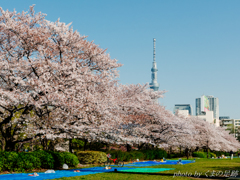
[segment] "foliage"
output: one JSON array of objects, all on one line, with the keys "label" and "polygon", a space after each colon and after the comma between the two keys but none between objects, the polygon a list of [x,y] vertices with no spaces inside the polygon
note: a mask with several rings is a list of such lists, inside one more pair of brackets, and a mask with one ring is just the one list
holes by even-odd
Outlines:
[{"label": "foliage", "polygon": [[[194,157],[207,158],[207,152],[203,152],[199,151],[197,152],[193,152],[192,156]],[[213,158],[212,157],[216,158],[217,157],[215,153],[211,152],[208,153],[209,158]]]},{"label": "foliage", "polygon": [[149,160],[158,159],[162,159],[164,156],[166,159],[167,155],[167,152],[165,150],[159,149],[155,149],[153,150],[147,150],[141,151],[144,153],[145,157],[145,159]]},{"label": "foliage", "polygon": [[13,171],[18,158],[18,153],[14,152],[1,151],[0,154],[0,156],[2,160],[3,165],[2,170]]},{"label": "foliage", "polygon": [[173,154],[168,154],[168,156],[166,157],[171,158],[179,158],[184,156],[184,154],[180,153],[175,153]]},{"label": "foliage", "polygon": [[200,152],[193,152],[192,155],[193,157],[206,158],[207,158],[207,153],[205,152],[198,151]]},{"label": "foliage", "polygon": [[[152,91],[147,84],[143,85],[122,85],[117,82],[117,68],[123,66],[115,59],[111,59],[109,55],[95,43],[86,41],[86,36],[82,36],[60,20],[53,22],[47,21],[43,13],[35,13],[33,5],[28,12],[17,13],[16,11],[4,11],[1,7],[0,24],[1,33],[0,62],[0,95],[0,124],[0,136],[4,137],[5,150],[13,151],[19,142],[26,142],[41,136],[49,139],[71,137],[84,138],[90,142],[95,141],[120,144],[124,142],[129,144],[140,143],[149,143],[166,147],[170,145],[188,147],[201,147],[206,146],[213,150],[235,151],[240,148],[240,143],[222,128],[210,124],[195,117],[186,118],[174,115],[163,106],[153,103],[153,99],[163,97],[163,91]],[[156,150],[144,151],[144,159],[162,158],[165,154]],[[54,167],[60,167],[65,161],[62,153],[51,153],[55,160]],[[128,160],[137,156],[133,153],[121,155],[122,159]],[[99,147],[96,143],[93,148]]]},{"label": "foliage", "polygon": [[3,158],[0,158],[0,172],[3,171],[4,167]]},{"label": "foliage", "polygon": [[22,152],[19,153],[15,152],[1,151],[0,154],[1,158],[0,163],[0,170],[3,171],[5,170],[10,171],[19,171],[24,172],[22,171],[28,170],[37,169],[41,167],[41,160],[37,157],[33,155],[35,154]]},{"label": "foliage", "polygon": [[83,148],[84,146],[84,141],[83,141],[79,139],[72,139],[72,147],[73,149],[77,149],[78,150]]},{"label": "foliage", "polygon": [[14,171],[18,171],[23,172],[26,170],[30,170],[37,169],[41,168],[41,160],[37,157],[35,156],[31,153],[20,152],[19,154],[18,152],[18,158],[15,165],[14,170]]},{"label": "foliage", "polygon": [[70,167],[76,167],[79,163],[78,157],[75,155],[69,152],[64,152],[60,153],[63,154],[64,158],[64,162]]},{"label": "foliage", "polygon": [[117,158],[122,161],[127,161],[139,159],[140,160],[145,160],[162,159],[164,156],[166,159],[167,155],[167,152],[165,150],[157,149],[155,150],[151,150],[133,151],[127,152],[111,150],[113,151],[107,151],[107,153],[110,153],[112,157],[113,158]]},{"label": "foliage", "polygon": [[20,152],[18,153],[16,152],[0,151],[0,171],[6,171],[4,170],[11,171],[15,171],[19,172],[30,171],[30,170],[44,168],[44,169],[61,168],[64,163],[68,164],[69,167],[76,167],[79,163],[79,162],[78,158],[74,154],[67,152],[60,152],[44,151],[38,150],[40,151],[28,152]]},{"label": "foliage", "polygon": [[214,151],[214,153],[215,153],[217,157],[224,155],[225,153],[221,151]]},{"label": "foliage", "polygon": [[80,162],[80,163],[85,164],[91,164],[98,163],[102,163],[107,161],[107,157],[106,153],[97,151],[79,151],[77,152],[76,153],[76,154]]},{"label": "foliage", "polygon": [[216,158],[217,157],[216,154],[212,153],[214,152],[209,152],[209,157],[212,158],[212,157]]},{"label": "foliage", "polygon": [[54,159],[54,168],[61,168],[65,162],[65,158],[63,153],[59,152],[47,151],[47,152],[51,154]]},{"label": "foliage", "polygon": [[32,153],[34,156],[39,158],[41,162],[41,167],[45,169],[50,169],[54,168],[54,159],[51,153],[47,152],[48,151],[39,150],[37,151],[35,151]]}]

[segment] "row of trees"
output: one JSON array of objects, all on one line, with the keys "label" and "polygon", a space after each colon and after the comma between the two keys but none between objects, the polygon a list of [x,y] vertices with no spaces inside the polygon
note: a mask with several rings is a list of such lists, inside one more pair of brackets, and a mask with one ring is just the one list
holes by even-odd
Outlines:
[{"label": "row of trees", "polygon": [[20,13],[1,10],[0,23],[0,118],[0,137],[2,150],[14,150],[17,144],[22,144],[38,138],[42,140],[60,138],[72,139],[77,138],[84,139],[90,142],[101,142],[111,144],[119,144],[140,145],[149,144],[160,147],[178,147],[182,148],[205,147],[215,150],[236,150],[240,148],[240,144],[222,128],[211,125],[206,122],[192,117],[187,119],[174,115],[163,107],[154,103],[153,99],[163,97],[164,91],[155,92],[149,89],[148,85],[122,85],[116,79],[118,75],[117,68],[121,66],[115,59],[111,59],[108,53],[94,43],[88,41],[70,26],[59,21],[53,22],[47,21],[44,14],[34,12],[34,6],[30,6],[29,12]]}]

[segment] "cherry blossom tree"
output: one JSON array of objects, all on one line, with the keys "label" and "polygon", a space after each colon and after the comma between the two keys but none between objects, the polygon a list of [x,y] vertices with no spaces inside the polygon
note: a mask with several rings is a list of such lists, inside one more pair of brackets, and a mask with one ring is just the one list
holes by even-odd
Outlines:
[{"label": "cherry blossom tree", "polygon": [[188,140],[192,145],[192,147],[196,148],[196,147],[200,148],[204,148],[217,151],[231,151],[229,150],[238,151],[236,150],[240,148],[240,145],[238,141],[223,128],[221,127],[217,127],[214,125],[207,122],[196,117],[189,117],[184,119],[187,123],[192,125],[193,129],[191,130],[195,129],[195,131],[192,135],[191,140],[189,138],[185,140]]},{"label": "cherry blossom tree", "polygon": [[[92,42],[88,42],[85,36],[81,36],[77,31],[73,31],[69,24],[62,23],[58,20],[54,22],[47,21],[44,14],[40,13],[35,14],[33,6],[31,6],[29,12],[18,13],[15,11],[4,11],[1,7],[0,26],[1,37],[0,52],[0,105],[2,114],[0,124],[0,131],[3,138],[2,144],[9,150],[13,149],[13,145],[18,142],[15,138],[8,139],[7,137],[13,128],[15,128],[14,134],[20,133],[24,126],[29,124],[33,125],[31,131],[23,141],[38,135],[50,136],[59,133],[62,137],[64,133],[69,131],[69,125],[76,126],[83,124],[87,125],[97,123],[108,116],[107,107],[109,103],[105,102],[111,98],[109,94],[105,92],[109,86],[108,84],[115,84],[114,78],[118,76],[116,68],[121,66],[115,59],[111,59],[104,49],[100,48]],[[18,118],[13,117],[22,112]],[[32,114],[32,118],[25,118]],[[55,117],[50,120],[50,116]],[[64,131],[60,127],[65,127]]]},{"label": "cherry blossom tree", "polygon": [[24,143],[38,137],[44,139],[65,138],[69,139],[76,138],[108,143],[127,144],[136,144],[145,143],[160,147],[177,146],[181,145],[187,148],[207,145],[210,149],[223,150],[237,149],[240,145],[233,138],[222,129],[213,127],[205,122],[194,118],[185,119],[174,115],[162,106],[157,104],[152,100],[163,97],[164,91],[155,92],[149,89],[148,85],[122,85],[117,82],[118,73],[117,68],[121,66],[115,59],[111,59],[108,53],[97,45],[86,40],[87,37],[81,35],[68,24],[63,23],[58,20],[54,22],[47,21],[44,14],[34,12],[34,6],[30,6],[29,12],[4,11],[1,7],[0,26],[1,37],[0,42],[0,134],[3,150],[14,150],[16,143]]}]

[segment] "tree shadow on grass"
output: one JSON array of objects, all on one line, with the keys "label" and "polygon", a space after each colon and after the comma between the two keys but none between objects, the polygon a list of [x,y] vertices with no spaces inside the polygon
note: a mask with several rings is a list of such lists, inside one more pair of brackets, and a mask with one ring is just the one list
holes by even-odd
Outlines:
[{"label": "tree shadow on grass", "polygon": [[114,173],[129,174],[136,174],[151,175],[155,175],[164,176],[181,177],[192,178],[207,179],[226,179],[230,177],[212,177],[204,175],[201,175],[197,177],[194,177],[194,175],[189,176],[185,175],[187,176],[181,175],[183,176],[178,175],[175,173],[147,173],[143,172],[145,173],[139,172],[127,172],[116,171],[112,172],[108,172],[110,173]]}]

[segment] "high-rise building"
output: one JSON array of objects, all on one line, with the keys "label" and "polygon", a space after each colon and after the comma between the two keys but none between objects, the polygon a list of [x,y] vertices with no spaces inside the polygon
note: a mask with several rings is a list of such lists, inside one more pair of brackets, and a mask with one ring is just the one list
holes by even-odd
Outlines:
[{"label": "high-rise building", "polygon": [[218,98],[216,98],[212,96],[207,96],[207,97],[209,101],[209,110],[214,112],[213,113],[215,119],[219,119],[219,102]]},{"label": "high-rise building", "polygon": [[[151,89],[155,90],[153,91],[158,91],[159,87],[159,85],[157,81],[157,70],[158,72],[157,65],[155,55],[156,54],[155,51],[155,46],[156,40],[154,37],[153,42],[153,63],[151,71],[152,73],[152,82],[149,84]],[[155,103],[158,103],[158,99],[154,100],[157,102]]]},{"label": "high-rise building", "polygon": [[188,111],[188,115],[192,115],[192,108],[190,104],[176,104],[174,108],[174,112],[173,113],[175,114],[177,110],[187,110]]},{"label": "high-rise building", "polygon": [[203,95],[203,96],[200,97],[202,98],[196,98],[196,116],[205,114],[206,111],[213,111],[214,120],[215,119],[219,119],[219,102],[218,98],[216,98],[212,96],[207,96]]}]

